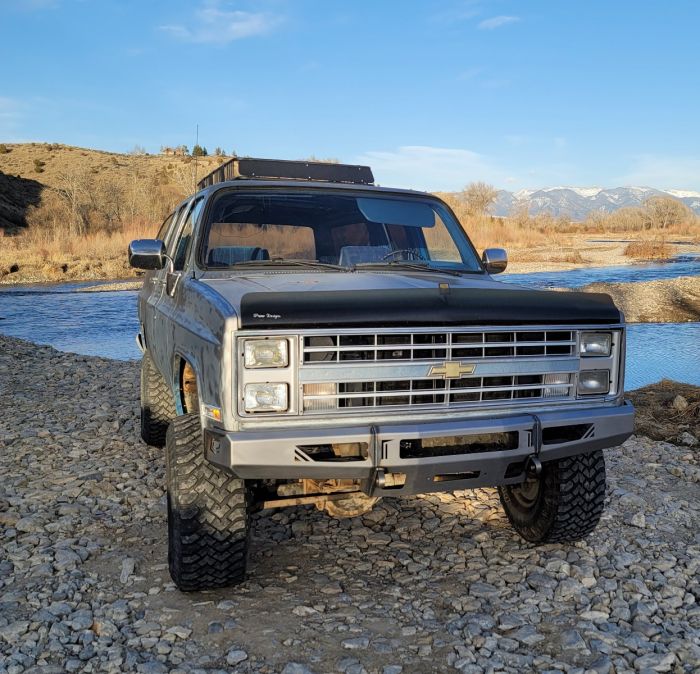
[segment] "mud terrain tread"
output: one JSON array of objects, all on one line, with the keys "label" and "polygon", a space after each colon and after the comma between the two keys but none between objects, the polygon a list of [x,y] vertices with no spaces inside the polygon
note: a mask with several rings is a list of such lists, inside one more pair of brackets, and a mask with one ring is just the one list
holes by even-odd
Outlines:
[{"label": "mud terrain tread", "polygon": [[233,585],[245,579],[248,545],[248,492],[244,481],[213,467],[204,457],[200,419],[195,413],[173,418],[167,433],[166,448],[168,496],[169,569],[174,582],[181,591],[196,591]]},{"label": "mud terrain tread", "polygon": [[599,450],[594,452],[548,462],[543,465],[541,497],[530,512],[519,511],[510,496],[510,487],[499,487],[500,498],[507,516],[514,529],[530,542],[541,543],[561,543],[581,540],[596,528],[604,508],[606,481],[605,462],[603,452]]},{"label": "mud terrain tread", "polygon": [[595,452],[559,460],[558,465],[560,496],[559,505],[554,523],[547,538],[547,542],[563,542],[580,540],[589,534],[596,528],[604,508],[606,481],[606,472],[603,452],[599,450]]},{"label": "mud terrain tread", "polygon": [[148,351],[144,351],[141,366],[141,437],[146,444],[155,447],[163,447],[165,443],[167,430],[170,420],[176,416],[175,406],[172,393],[165,380],[156,367]]}]

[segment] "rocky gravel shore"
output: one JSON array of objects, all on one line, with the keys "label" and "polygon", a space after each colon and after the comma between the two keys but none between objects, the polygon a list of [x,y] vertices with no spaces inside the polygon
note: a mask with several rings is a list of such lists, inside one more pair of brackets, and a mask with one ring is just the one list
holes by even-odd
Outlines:
[{"label": "rocky gravel shore", "polygon": [[612,297],[617,307],[623,311],[627,322],[636,323],[663,322],[696,322],[700,320],[700,276],[686,276],[677,278],[643,282],[613,283],[602,282],[590,284],[579,289],[588,292],[607,293]]},{"label": "rocky gravel shore", "polygon": [[231,590],[185,595],[176,591],[167,574],[163,452],[146,447],[138,437],[138,365],[64,353],[0,336],[0,672],[279,672],[295,674],[334,672],[396,674],[400,672],[697,672],[700,668],[700,472],[697,449],[636,437],[608,453],[608,506],[598,530],[583,544],[534,547],[521,541],[509,528],[492,489],[384,501],[363,518],[336,521],[308,506],[256,515],[248,582]]}]

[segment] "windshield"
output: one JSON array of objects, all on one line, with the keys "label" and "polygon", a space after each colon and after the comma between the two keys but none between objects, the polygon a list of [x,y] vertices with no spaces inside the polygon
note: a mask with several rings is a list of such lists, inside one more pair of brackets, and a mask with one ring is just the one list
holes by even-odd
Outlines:
[{"label": "windshield", "polygon": [[396,196],[344,194],[326,191],[277,190],[237,191],[222,191],[212,205],[204,232],[201,260],[205,267],[225,269],[263,265],[272,267],[305,263],[353,269],[400,266],[470,272],[482,272],[476,253],[460,225],[442,203],[434,199]]}]

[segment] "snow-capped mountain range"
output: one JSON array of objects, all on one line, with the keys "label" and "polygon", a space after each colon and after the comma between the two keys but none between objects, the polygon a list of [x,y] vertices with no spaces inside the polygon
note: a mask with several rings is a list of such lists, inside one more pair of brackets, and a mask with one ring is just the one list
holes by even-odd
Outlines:
[{"label": "snow-capped mountain range", "polygon": [[594,187],[551,187],[534,190],[522,190],[515,192],[500,190],[491,211],[495,215],[507,215],[517,207],[527,206],[531,214],[546,212],[556,215],[566,215],[575,220],[584,219],[589,212],[597,210],[608,212],[624,207],[641,205],[648,198],[654,196],[669,196],[680,200],[695,212],[700,214],[700,192],[681,190],[662,190],[646,187],[621,187],[610,189]]}]

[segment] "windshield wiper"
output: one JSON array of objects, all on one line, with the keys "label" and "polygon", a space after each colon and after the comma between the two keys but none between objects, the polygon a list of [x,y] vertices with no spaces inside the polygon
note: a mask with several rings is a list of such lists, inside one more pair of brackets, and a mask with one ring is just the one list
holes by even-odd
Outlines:
[{"label": "windshield wiper", "polygon": [[400,261],[387,261],[385,262],[374,262],[358,263],[353,266],[352,270],[359,270],[386,267],[394,269],[399,269],[437,273],[442,273],[454,276],[461,276],[462,272],[457,270],[441,268],[431,266],[427,263]]},{"label": "windshield wiper", "polygon": [[249,260],[236,262],[232,265],[235,269],[240,266],[278,266],[283,267],[288,266],[297,267],[329,269],[346,272],[351,270],[341,265],[321,262],[317,260],[297,259],[270,259],[268,260]]}]

